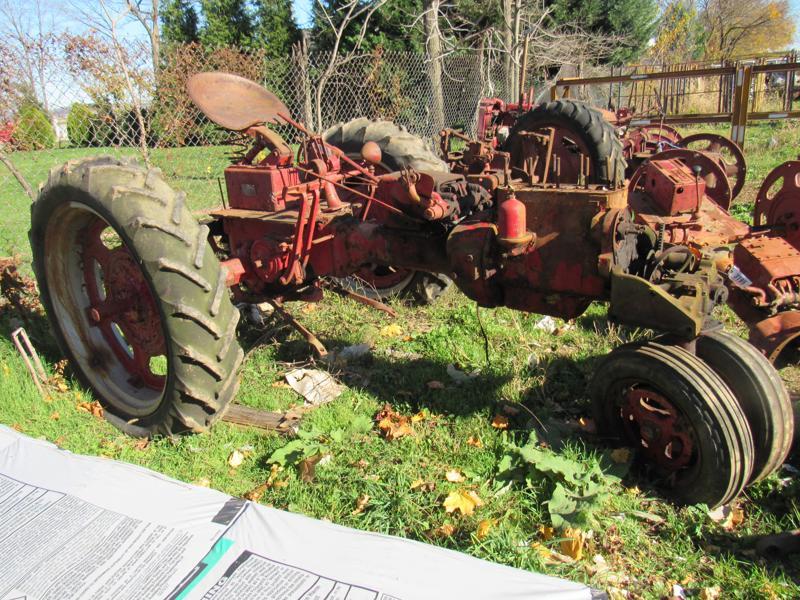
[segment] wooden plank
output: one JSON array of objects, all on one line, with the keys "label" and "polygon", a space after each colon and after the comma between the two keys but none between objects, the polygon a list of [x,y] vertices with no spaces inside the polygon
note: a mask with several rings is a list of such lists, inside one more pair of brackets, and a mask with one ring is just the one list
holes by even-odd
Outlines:
[{"label": "wooden plank", "polygon": [[289,432],[293,427],[299,423],[301,416],[299,412],[293,411],[289,411],[285,413],[263,410],[236,404],[231,404],[222,417],[224,421],[240,425],[250,426],[268,430],[283,432]]}]

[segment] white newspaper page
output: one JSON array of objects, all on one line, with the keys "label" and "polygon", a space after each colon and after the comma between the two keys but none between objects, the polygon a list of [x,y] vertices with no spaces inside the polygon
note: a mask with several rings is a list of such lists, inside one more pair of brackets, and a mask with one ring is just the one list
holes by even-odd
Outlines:
[{"label": "white newspaper page", "polygon": [[75,455],[0,426],[0,600],[310,600],[523,599],[585,600],[602,597],[581,584],[494,564],[459,553],[404,539],[354,530],[235,499],[213,490],[189,485],[138,467],[99,458]]}]

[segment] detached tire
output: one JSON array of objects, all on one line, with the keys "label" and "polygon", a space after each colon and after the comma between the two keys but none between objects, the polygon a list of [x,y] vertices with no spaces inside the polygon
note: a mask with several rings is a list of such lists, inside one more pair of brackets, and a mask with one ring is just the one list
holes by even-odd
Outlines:
[{"label": "detached tire", "polygon": [[727,385],[709,366],[682,348],[651,342],[624,345],[612,351],[598,366],[590,387],[598,433],[619,440],[636,450],[640,462],[656,475],[656,483],[666,496],[681,504],[704,503],[712,507],[730,502],[742,491],[750,479],[753,468],[753,440],[745,415]]},{"label": "detached tire", "polygon": [[733,392],[747,419],[753,435],[755,455],[751,483],[764,478],[779,468],[784,462],[790,451],[794,433],[794,417],[790,398],[779,374],[765,356],[744,340],[729,333],[720,331],[704,334],[697,339],[696,355],[711,367],[723,380]]},{"label": "detached tire", "polygon": [[554,154],[562,158],[562,183],[577,183],[579,171],[578,151],[583,153],[590,158],[589,183],[612,186],[624,183],[626,164],[621,143],[613,126],[606,120],[601,112],[585,103],[573,100],[558,100],[539,105],[520,117],[514,125],[502,149],[511,154],[511,165],[522,168],[525,157],[522,132],[533,132],[551,127],[555,128]]},{"label": "detached tire", "polygon": [[102,157],[70,162],[54,170],[32,207],[30,238],[33,254],[33,266],[55,338],[82,382],[89,387],[103,405],[107,419],[123,431],[135,436],[166,435],[207,430],[222,414],[238,390],[237,371],[244,356],[235,335],[239,314],[231,303],[225,283],[226,274],[207,242],[208,228],[197,223],[185,204],[185,195],[168,187],[158,169],[145,169],[132,162]]},{"label": "detached tire", "polygon": [[[348,122],[335,125],[325,131],[322,136],[326,142],[338,148],[354,159],[360,159],[362,146],[369,141],[375,142],[382,150],[382,162],[377,168],[385,173],[411,168],[415,170],[433,172],[449,172],[447,164],[434,154],[423,139],[413,135],[393,122],[383,120],[373,121],[366,118],[359,118]],[[452,283],[448,276],[428,272],[377,266],[366,266],[355,276],[339,280],[340,284],[354,292],[378,300],[387,300],[395,296],[410,298],[420,304],[430,304],[445,292]]]}]

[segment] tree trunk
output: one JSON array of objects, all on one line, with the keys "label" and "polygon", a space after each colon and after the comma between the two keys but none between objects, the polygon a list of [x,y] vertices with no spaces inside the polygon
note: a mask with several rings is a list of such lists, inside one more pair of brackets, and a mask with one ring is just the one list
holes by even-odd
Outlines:
[{"label": "tree trunk", "polygon": [[151,51],[154,75],[158,74],[160,63],[160,39],[159,16],[159,0],[152,0],[151,25],[150,31]]},{"label": "tree trunk", "polygon": [[429,64],[428,70],[432,94],[432,120],[436,135],[444,126],[444,103],[442,83],[442,61],[441,34],[438,23],[438,19],[440,0],[425,0],[423,7],[425,11],[424,23]]}]

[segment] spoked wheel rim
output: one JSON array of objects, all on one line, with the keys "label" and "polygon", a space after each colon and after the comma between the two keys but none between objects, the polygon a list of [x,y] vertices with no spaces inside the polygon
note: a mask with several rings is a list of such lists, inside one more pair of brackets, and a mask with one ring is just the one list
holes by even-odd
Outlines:
[{"label": "spoked wheel rim", "polygon": [[676,144],[682,147],[696,151],[700,151],[714,156],[729,179],[732,187],[731,194],[732,199],[736,198],[744,186],[747,168],[745,157],[737,145],[727,138],[714,134],[701,133],[685,137]]},{"label": "spoked wheel rim", "polygon": [[415,272],[411,269],[390,267],[378,265],[370,264],[361,267],[354,275],[368,286],[375,289],[382,296],[391,294],[393,290],[400,290],[404,288],[414,276]]},{"label": "spoked wheel rim", "polygon": [[632,443],[636,444],[638,450],[650,465],[654,465],[671,486],[680,484],[682,472],[697,462],[697,446],[694,441],[695,432],[682,413],[667,397],[655,390],[633,384],[626,389],[621,390],[621,400],[618,406],[626,437]]},{"label": "spoked wheel rim", "polygon": [[122,235],[100,214],[85,204],[70,202],[58,207],[49,222],[46,233],[47,249],[44,258],[44,268],[53,303],[64,337],[88,382],[105,399],[112,404],[117,404],[129,414],[140,416],[151,414],[161,403],[166,386],[168,357],[164,323],[151,283]]}]

